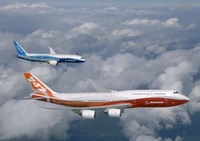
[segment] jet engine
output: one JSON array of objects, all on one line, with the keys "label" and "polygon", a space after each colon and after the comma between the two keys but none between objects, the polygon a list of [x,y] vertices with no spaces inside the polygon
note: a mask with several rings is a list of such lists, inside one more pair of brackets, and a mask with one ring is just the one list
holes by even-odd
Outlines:
[{"label": "jet engine", "polygon": [[58,62],[54,60],[50,60],[49,59],[48,64],[55,66],[59,65],[58,64]]},{"label": "jet engine", "polygon": [[110,116],[108,117],[120,117],[121,115],[121,110],[119,109],[108,109],[104,112]]},{"label": "jet engine", "polygon": [[96,118],[96,114],[95,111],[91,110],[82,110],[80,113],[80,115],[84,118],[88,119],[92,119]]}]

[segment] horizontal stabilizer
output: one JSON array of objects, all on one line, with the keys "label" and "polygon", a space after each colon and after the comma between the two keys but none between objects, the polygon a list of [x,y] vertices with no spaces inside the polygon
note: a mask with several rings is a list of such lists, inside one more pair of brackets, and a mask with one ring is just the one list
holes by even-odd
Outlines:
[{"label": "horizontal stabilizer", "polygon": [[33,98],[29,97],[26,97],[22,100],[46,100],[46,98],[44,97]]}]

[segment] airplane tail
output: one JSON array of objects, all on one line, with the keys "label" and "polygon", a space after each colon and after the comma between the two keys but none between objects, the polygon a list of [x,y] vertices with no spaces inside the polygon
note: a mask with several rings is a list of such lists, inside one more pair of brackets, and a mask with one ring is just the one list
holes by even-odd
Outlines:
[{"label": "airplane tail", "polygon": [[55,97],[54,94],[55,92],[46,85],[35,76],[31,73],[27,72],[25,72],[24,75],[28,83],[30,84],[32,91],[31,97],[34,99],[42,99],[42,98],[48,101],[48,102],[50,101],[49,98],[51,98]]},{"label": "airplane tail", "polygon": [[20,46],[18,42],[14,41],[13,42],[16,48],[16,50],[18,54],[18,55],[22,56],[26,56],[28,53]]}]

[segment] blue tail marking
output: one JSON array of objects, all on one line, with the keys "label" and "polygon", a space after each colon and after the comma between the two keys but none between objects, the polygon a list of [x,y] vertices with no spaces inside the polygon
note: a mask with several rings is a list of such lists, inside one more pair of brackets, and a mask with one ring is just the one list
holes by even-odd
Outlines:
[{"label": "blue tail marking", "polygon": [[18,55],[25,56],[27,55],[27,52],[17,43],[19,42],[13,41],[14,44],[16,48]]}]

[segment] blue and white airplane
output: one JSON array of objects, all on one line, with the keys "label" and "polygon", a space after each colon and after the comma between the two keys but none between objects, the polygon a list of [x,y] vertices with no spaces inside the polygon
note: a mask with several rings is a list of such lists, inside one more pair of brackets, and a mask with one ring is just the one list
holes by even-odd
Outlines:
[{"label": "blue and white airplane", "polygon": [[50,47],[49,46],[50,52],[50,54],[38,54],[28,53],[20,46],[18,42],[14,41],[13,42],[15,46],[17,51],[17,55],[15,55],[15,57],[26,60],[36,62],[45,62],[51,65],[57,66],[59,62],[60,63],[81,63],[85,62],[85,60],[82,56],[70,54],[56,54],[54,50]]}]

